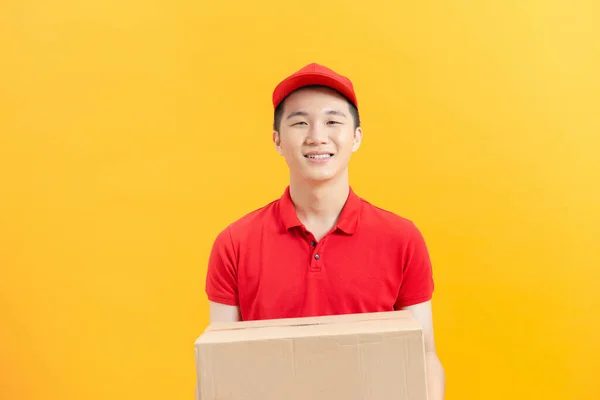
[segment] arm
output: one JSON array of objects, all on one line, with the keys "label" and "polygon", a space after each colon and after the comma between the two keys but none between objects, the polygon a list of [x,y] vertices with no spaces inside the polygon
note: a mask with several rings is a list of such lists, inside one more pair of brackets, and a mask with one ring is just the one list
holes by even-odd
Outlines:
[{"label": "arm", "polygon": [[[217,322],[236,322],[241,320],[239,308],[240,307],[227,305],[210,301],[209,300],[210,323]],[[198,387],[196,384],[196,400],[199,400]]]},{"label": "arm", "polygon": [[[230,230],[227,228],[220,232],[217,236],[213,244],[210,254],[206,276],[205,291],[209,300],[209,323],[218,322],[235,322],[241,320],[240,309],[238,303],[237,270],[235,250]],[[199,400],[198,383],[196,383],[195,394],[196,400]]]},{"label": "arm", "polygon": [[427,301],[419,304],[403,307],[404,310],[409,310],[422,327],[424,332],[425,352],[427,378],[428,400],[443,400],[445,389],[445,372],[437,354],[434,337],[431,301]]},{"label": "arm", "polygon": [[241,320],[240,312],[239,307],[209,301],[210,311],[210,323],[217,322],[236,322]]},{"label": "arm", "polygon": [[428,396],[428,400],[443,400],[445,389],[445,373],[437,354],[433,330],[433,322],[431,301],[434,289],[432,266],[426,243],[420,231],[413,225],[409,236],[403,249],[404,262],[402,266],[402,274],[403,278],[395,308],[409,310],[422,327],[424,336]]},{"label": "arm", "polygon": [[237,267],[237,257],[235,247],[230,228],[227,228],[219,233],[213,244],[209,259],[206,276],[205,291],[209,301],[210,323],[217,322],[233,322],[241,320],[238,292]]}]

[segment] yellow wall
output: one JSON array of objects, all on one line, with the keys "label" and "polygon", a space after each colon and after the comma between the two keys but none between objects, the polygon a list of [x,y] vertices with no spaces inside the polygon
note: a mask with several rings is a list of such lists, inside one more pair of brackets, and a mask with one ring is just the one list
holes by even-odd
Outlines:
[{"label": "yellow wall", "polygon": [[153,1],[10,1],[0,5],[0,396],[4,399],[192,399],[195,379],[192,344],[207,322],[207,305],[203,290],[205,265],[213,238],[227,223],[282,194],[288,171],[270,143],[271,90],[280,78],[310,62],[320,62],[354,78],[366,130],[363,146],[351,163],[352,184],[362,197],[416,221],[426,236],[434,262],[437,288],[434,306],[439,352],[446,368],[449,400],[492,399],[599,399],[600,228],[600,7],[596,1],[375,1],[283,2]]}]

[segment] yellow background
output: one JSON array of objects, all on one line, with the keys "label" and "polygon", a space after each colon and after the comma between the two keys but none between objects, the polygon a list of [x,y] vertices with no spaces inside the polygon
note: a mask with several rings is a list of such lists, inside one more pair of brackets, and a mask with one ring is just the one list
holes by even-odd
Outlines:
[{"label": "yellow background", "polygon": [[279,196],[287,183],[287,168],[271,145],[271,90],[281,78],[310,62],[321,62],[354,79],[365,129],[364,144],[351,163],[352,186],[365,199],[415,221],[426,237],[434,264],[437,288],[434,303],[438,348],[447,373],[449,400],[492,399],[599,399],[600,217],[600,7],[596,1],[341,1],[286,3],[279,1],[13,1],[0,4],[0,398],[8,399],[192,399],[195,381],[193,343],[208,321],[203,277],[212,240],[226,224]]}]

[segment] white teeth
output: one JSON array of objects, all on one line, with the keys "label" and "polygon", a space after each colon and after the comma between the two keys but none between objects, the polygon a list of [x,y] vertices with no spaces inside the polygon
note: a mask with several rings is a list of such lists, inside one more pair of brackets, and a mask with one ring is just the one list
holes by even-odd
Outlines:
[{"label": "white teeth", "polygon": [[316,159],[324,159],[329,158],[332,156],[329,154],[320,154],[318,155],[310,155],[306,156],[309,158]]}]

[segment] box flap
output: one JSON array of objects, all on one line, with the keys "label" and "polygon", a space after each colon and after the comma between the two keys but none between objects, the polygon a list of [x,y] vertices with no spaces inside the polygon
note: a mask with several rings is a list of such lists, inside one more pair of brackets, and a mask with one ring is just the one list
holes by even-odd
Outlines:
[{"label": "box flap", "polygon": [[340,323],[344,323],[362,321],[368,321],[403,318],[412,319],[412,314],[406,310],[399,310],[397,311],[353,314],[335,315],[309,317],[289,318],[260,320],[232,322],[218,322],[210,324],[205,330],[205,332],[210,331],[254,328],[280,326],[297,326],[321,324]]},{"label": "box flap", "polygon": [[388,332],[394,332],[399,335],[406,334],[422,334],[422,328],[407,310],[388,312],[340,315],[253,321],[245,321],[230,323],[212,323],[196,341],[196,345],[215,343],[240,342],[248,341],[304,337],[365,334],[372,333],[376,335]]}]

